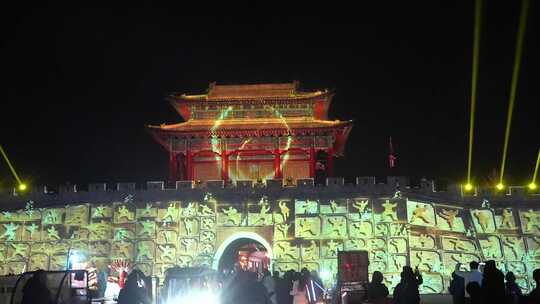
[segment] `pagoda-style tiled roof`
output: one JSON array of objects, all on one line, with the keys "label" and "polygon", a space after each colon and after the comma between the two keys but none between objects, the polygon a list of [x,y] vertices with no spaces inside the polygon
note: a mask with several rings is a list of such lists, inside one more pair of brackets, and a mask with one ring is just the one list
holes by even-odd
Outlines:
[{"label": "pagoda-style tiled roof", "polygon": [[328,91],[319,91],[305,92],[298,90],[298,82],[289,83],[261,84],[233,85],[219,85],[215,83],[210,84],[207,94],[190,95],[174,93],[171,97],[178,100],[191,101],[223,101],[246,100],[254,100],[258,101],[269,100],[287,100],[311,98],[324,95],[328,93]]},{"label": "pagoda-style tiled roof", "polygon": [[[339,135],[345,142],[353,123],[352,121],[326,120],[322,120],[299,118],[290,118],[286,119],[272,118],[257,118],[253,119],[236,119],[214,120],[190,120],[186,122],[175,124],[164,124],[157,126],[151,125],[147,126],[158,140],[166,144],[165,137],[172,136],[207,137],[216,136],[237,137],[235,136],[247,137],[268,136],[307,135],[333,133]],[[338,144],[336,151],[338,155],[342,153],[343,149],[342,145]]]},{"label": "pagoda-style tiled roof", "polygon": [[296,103],[303,103],[310,102],[315,104],[314,118],[319,119],[326,119],[329,106],[333,96],[333,93],[327,90],[320,90],[307,92],[299,90],[299,83],[296,81],[291,83],[259,84],[231,85],[219,85],[215,83],[211,83],[206,94],[189,95],[182,93],[174,93],[169,96],[168,99],[176,110],[187,122],[191,117],[191,112],[190,107],[194,104],[207,103],[246,104],[253,103],[257,104]]},{"label": "pagoda-style tiled roof", "polygon": [[194,133],[203,132],[211,135],[227,131],[258,130],[265,130],[269,131],[276,130],[290,130],[292,132],[297,129],[318,129],[339,128],[351,125],[353,121],[339,121],[304,119],[288,119],[270,118],[258,119],[236,119],[214,120],[193,120],[176,124],[164,124],[157,126],[149,125],[148,128],[167,132],[182,133]]}]

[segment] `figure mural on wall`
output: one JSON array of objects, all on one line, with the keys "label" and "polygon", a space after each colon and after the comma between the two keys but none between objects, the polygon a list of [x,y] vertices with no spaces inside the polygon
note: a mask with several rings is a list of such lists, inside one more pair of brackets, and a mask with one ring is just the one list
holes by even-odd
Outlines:
[{"label": "figure mural on wall", "polygon": [[235,207],[229,206],[228,209],[222,209],[222,212],[226,215],[226,219],[225,224],[229,223],[233,225],[237,225],[239,224],[241,219],[241,215]]},{"label": "figure mural on wall", "polygon": [[161,231],[163,238],[164,242],[167,243],[171,243],[175,242],[176,231],[172,230],[163,230],[165,231]]},{"label": "figure mural on wall", "polygon": [[424,233],[420,234],[418,238],[418,243],[422,246],[420,247],[425,248],[429,249],[433,247],[434,241],[432,237],[426,234],[422,234]]},{"label": "figure mural on wall", "polygon": [[408,227],[404,224],[402,224],[394,223],[390,225],[390,235],[395,236],[406,236],[408,233]]},{"label": "figure mural on wall", "polygon": [[175,260],[175,248],[169,245],[159,245],[158,247],[161,253],[160,260],[167,263],[173,263]]},{"label": "figure mural on wall", "polygon": [[439,215],[444,219],[445,219],[448,224],[449,227],[452,231],[454,228],[454,222],[459,212],[458,210],[454,209],[443,209],[440,213]]},{"label": "figure mural on wall", "polygon": [[518,257],[524,252],[520,252],[523,250],[521,240],[515,237],[503,237],[502,239],[503,247],[505,251],[505,255],[508,259],[510,257],[513,259],[518,259]]},{"label": "figure mural on wall", "polygon": [[498,238],[494,236],[489,236],[488,238],[484,240],[480,240],[480,242],[482,249],[485,258],[491,258],[496,259],[500,257],[501,257],[501,253],[500,244],[499,238]]},{"label": "figure mural on wall", "polygon": [[145,208],[142,209],[140,215],[141,217],[145,217],[152,216],[153,214],[153,204],[151,203],[146,203]]},{"label": "figure mural on wall", "polygon": [[335,200],[330,200],[330,206],[332,213],[336,213],[337,211],[338,204],[337,204]]},{"label": "figure mural on wall", "polygon": [[122,205],[119,208],[117,211],[117,220],[120,221],[123,219],[127,221],[131,221],[135,218],[134,217],[132,213],[127,207]]},{"label": "figure mural on wall", "polygon": [[34,238],[38,232],[39,226],[34,223],[31,224],[26,226],[25,228],[28,232],[29,237],[29,240],[34,240]]},{"label": "figure mural on wall", "polygon": [[507,208],[508,209],[503,209],[502,215],[501,226],[501,227],[505,227],[510,229],[514,228],[514,223],[512,210]]},{"label": "figure mural on wall", "polygon": [[392,271],[401,271],[403,266],[405,266],[406,265],[405,256],[391,255],[389,259],[389,265],[391,265]]},{"label": "figure mural on wall", "polygon": [[186,234],[189,235],[193,235],[193,227],[195,220],[190,218],[185,218],[184,221],[185,228],[186,230]]},{"label": "figure mural on wall", "polygon": [[181,243],[184,248],[184,251],[189,252],[192,248],[192,246],[196,243],[194,239],[182,239]]},{"label": "figure mural on wall", "polygon": [[59,222],[59,215],[57,210],[52,209],[45,212],[45,214],[43,218],[43,223],[48,224],[55,224]]},{"label": "figure mural on wall", "polygon": [[410,223],[414,223],[417,220],[421,220],[425,223],[427,224],[431,224],[431,222],[428,217],[429,217],[429,215],[425,213],[428,211],[428,205],[426,204],[417,204],[416,208],[413,210],[412,215],[410,222]]},{"label": "figure mural on wall", "polygon": [[296,248],[292,246],[289,242],[278,242],[276,245],[276,255],[278,258],[285,259],[290,259],[292,260],[297,259]]},{"label": "figure mural on wall", "polygon": [[213,230],[214,228],[215,222],[213,218],[201,218],[201,229],[206,230]]},{"label": "figure mural on wall", "polygon": [[207,243],[203,243],[202,246],[201,253],[205,255],[210,255],[212,254],[214,250],[212,244]]},{"label": "figure mural on wall", "polygon": [[191,266],[192,258],[191,256],[179,256],[178,259],[178,265],[182,267],[188,267],[190,264]]},{"label": "figure mural on wall", "polygon": [[143,236],[148,238],[152,238],[155,232],[155,222],[149,220],[145,220],[145,221],[140,222],[142,229],[139,234],[141,236]]},{"label": "figure mural on wall", "polygon": [[345,225],[345,220],[344,222],[343,218],[328,218],[327,220],[331,227],[330,230],[330,234],[333,235],[340,237],[344,235]]},{"label": "figure mural on wall", "polygon": [[[89,252],[94,259],[133,258],[146,269],[148,275],[159,276],[159,270],[178,265],[198,265],[215,263],[218,234],[225,227],[231,231],[250,232],[265,231],[273,241],[271,245],[274,250],[273,269],[300,269],[304,267],[315,270],[330,272],[329,277],[334,279],[337,250],[368,250],[372,259],[369,271],[380,270],[390,280],[404,265],[420,263],[426,279],[422,287],[425,292],[444,291],[456,262],[466,263],[472,260],[495,259],[500,266],[513,271],[519,283],[530,289],[530,269],[540,268],[540,212],[530,209],[522,209],[518,206],[506,207],[496,202],[497,217],[491,209],[472,209],[462,205],[450,206],[446,201],[418,203],[405,196],[407,204],[403,206],[398,201],[377,198],[378,213],[374,214],[368,198],[336,196],[320,198],[326,203],[320,206],[316,199],[307,200],[284,196],[280,199],[270,201],[267,196],[254,203],[250,197],[244,200],[220,202],[212,200],[186,202],[168,201],[152,204],[143,202],[135,209],[112,202],[96,206],[80,205],[68,205],[63,208],[36,210],[30,219],[25,210],[0,213],[0,275],[12,268],[17,270],[41,268],[60,270],[65,267],[68,248],[80,248]],[[125,222],[129,209],[136,219],[136,223],[119,223],[118,218]],[[271,226],[267,229],[247,226],[256,223]],[[244,226],[243,218],[247,220],[245,227],[237,229],[229,226]],[[166,228],[159,227],[163,220],[168,223]],[[86,220],[77,215],[86,212]],[[408,221],[398,218],[407,214]],[[520,221],[513,217],[518,211]],[[508,230],[496,232],[495,227]]]},{"label": "figure mural on wall", "polygon": [[104,206],[97,206],[93,208],[93,217],[99,218],[101,217],[105,217],[105,213],[106,207]]},{"label": "figure mural on wall", "polygon": [[202,204],[200,206],[201,209],[199,213],[202,216],[213,216],[214,214],[213,210],[206,205]]},{"label": "figure mural on wall", "polygon": [[58,230],[53,226],[52,226],[47,229],[47,236],[49,240],[59,240],[60,238]]},{"label": "figure mural on wall", "polygon": [[39,254],[32,256],[30,260],[31,270],[46,269],[48,268],[48,261],[49,259],[47,255],[42,254]]},{"label": "figure mural on wall", "polygon": [[368,204],[368,200],[354,200],[353,204],[352,202],[352,207],[356,209],[361,216],[365,211],[366,207]]},{"label": "figure mural on wall", "polygon": [[340,243],[333,241],[335,240],[330,240],[327,244],[326,252],[328,257],[337,257],[338,248],[340,245]]},{"label": "figure mural on wall", "polygon": [[397,206],[397,203],[390,203],[389,199],[388,201],[387,199],[382,205],[384,209],[384,210],[381,215],[381,220],[384,220],[389,218],[392,221],[398,221],[396,211],[394,210]]},{"label": "figure mural on wall", "polygon": [[141,260],[145,259],[147,260],[151,260],[153,259],[153,255],[150,250],[150,249],[146,243],[144,242],[139,242],[137,252],[138,250],[138,259]]},{"label": "figure mural on wall", "polygon": [[77,206],[69,209],[68,216],[66,218],[65,224],[70,225],[77,225],[86,224],[86,219],[87,215],[86,213],[87,209],[86,206]]},{"label": "figure mural on wall", "polygon": [[17,231],[19,227],[19,225],[13,223],[9,223],[7,224],[3,224],[5,231],[0,237],[1,238],[6,238],[6,241],[12,241],[16,239]]},{"label": "figure mural on wall", "polygon": [[18,257],[22,258],[26,258],[28,251],[28,245],[24,244],[22,244],[12,243],[11,246],[13,249],[11,256],[10,255],[9,259],[15,259]]},{"label": "figure mural on wall", "polygon": [[[185,209],[184,207],[183,213],[184,217],[192,217],[196,215],[197,208],[196,207],[194,202],[189,202],[187,207]],[[170,207],[171,214],[172,212],[176,212],[176,207],[175,209],[173,204],[172,208],[169,205],[169,207],[167,211],[167,213],[169,213],[169,209]],[[172,209],[173,207],[174,209],[174,211]]]},{"label": "figure mural on wall", "polygon": [[120,243],[120,242],[114,244],[113,252],[116,253],[116,257],[119,258],[130,259],[131,257],[131,250],[132,248],[130,243]]},{"label": "figure mural on wall", "polygon": [[309,234],[311,236],[315,236],[316,234],[313,230],[313,228],[310,220],[306,218],[302,218],[304,219],[299,219],[299,226],[300,228],[299,235],[304,236]]},{"label": "figure mural on wall", "polygon": [[287,205],[287,202],[285,201],[279,201],[279,203],[278,203],[281,213],[281,214],[283,218],[283,222],[286,222],[289,217],[290,211],[290,210]]},{"label": "figure mural on wall", "polygon": [[115,233],[114,240],[119,241],[123,241],[127,239],[129,234],[127,230],[123,229],[117,229]]},{"label": "figure mural on wall", "polygon": [[401,238],[391,238],[389,241],[389,246],[390,252],[395,253],[401,253],[405,252],[407,248],[405,239]]},{"label": "figure mural on wall", "polygon": [[456,238],[450,238],[446,240],[452,247],[453,248],[449,250],[460,251],[466,251],[467,249],[461,240]]},{"label": "figure mural on wall", "polygon": [[202,242],[206,242],[211,243],[215,241],[215,236],[213,232],[209,231],[203,231],[200,236],[200,241]]},{"label": "figure mural on wall", "polygon": [[540,215],[538,213],[531,209],[527,210],[529,211],[523,213],[523,216],[526,220],[526,229],[527,231],[531,231],[535,228],[539,229],[540,231],[540,223],[539,219]]},{"label": "figure mural on wall", "polygon": [[304,248],[304,253],[302,257],[305,260],[315,260],[319,258],[318,253],[318,247],[313,239],[310,241],[310,245]]},{"label": "figure mural on wall", "polygon": [[93,223],[87,226],[90,236],[91,239],[105,239],[109,238],[108,234],[110,230],[110,224],[102,220],[103,221],[101,221],[97,223]]},{"label": "figure mural on wall", "polygon": [[477,220],[482,230],[482,232],[486,232],[487,231],[489,227],[489,223],[491,218],[491,216],[490,212],[477,210],[473,213]]},{"label": "figure mural on wall", "polygon": [[[170,203],[167,208],[166,211],[165,215],[162,217],[162,221],[165,222],[175,222],[177,218],[178,214],[178,210],[175,205],[174,203]],[[186,216],[191,216],[192,211],[190,211],[194,208],[192,203],[189,203],[189,206],[184,210],[185,214],[191,214]]]},{"label": "figure mural on wall", "polygon": [[258,218],[257,219],[253,224],[258,224],[260,221],[263,225],[266,224],[267,217],[267,213],[270,209],[270,206],[267,204],[269,203],[264,203],[259,205],[261,205],[261,207]]},{"label": "figure mural on wall", "polygon": [[284,223],[276,225],[277,230],[280,231],[282,238],[287,238],[288,234],[288,231],[291,225],[286,223]]}]

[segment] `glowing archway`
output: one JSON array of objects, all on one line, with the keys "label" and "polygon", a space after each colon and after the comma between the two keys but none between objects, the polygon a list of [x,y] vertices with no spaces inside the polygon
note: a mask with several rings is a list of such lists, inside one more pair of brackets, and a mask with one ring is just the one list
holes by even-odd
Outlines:
[{"label": "glowing archway", "polygon": [[232,235],[222,242],[222,243],[217,250],[214,257],[212,268],[218,270],[220,261],[225,250],[235,241],[241,239],[251,239],[260,243],[266,248],[268,256],[271,262],[270,265],[270,270],[272,270],[272,265],[273,253],[271,244],[264,238],[258,234],[253,232],[237,232]]}]

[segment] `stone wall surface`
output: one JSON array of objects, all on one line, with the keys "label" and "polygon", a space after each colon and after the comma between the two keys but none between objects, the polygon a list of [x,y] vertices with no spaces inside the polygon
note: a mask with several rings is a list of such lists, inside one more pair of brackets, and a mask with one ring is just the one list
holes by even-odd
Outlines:
[{"label": "stone wall surface", "polygon": [[299,270],[303,267],[319,271],[327,284],[335,280],[337,268],[337,252],[341,250],[368,250],[370,258],[369,272],[383,271],[387,285],[393,287],[399,282],[399,273],[404,265],[418,266],[424,277],[421,293],[446,293],[451,274],[457,261],[467,265],[471,260],[481,261],[493,259],[504,272],[513,271],[524,292],[532,288],[532,270],[540,267],[540,200],[536,197],[526,198],[504,196],[487,200],[479,198],[458,198],[430,193],[376,191],[366,192],[346,186],[322,189],[252,189],[205,189],[88,193],[72,193],[41,199],[37,196],[19,199],[26,202],[17,208],[4,208],[0,215],[0,275],[38,269],[60,270],[66,267],[69,252],[83,252],[93,264],[108,263],[116,259],[128,260],[145,273],[163,278],[165,269],[177,265],[215,265],[226,239],[245,232],[257,233],[271,248],[273,269],[283,271],[290,269]]}]

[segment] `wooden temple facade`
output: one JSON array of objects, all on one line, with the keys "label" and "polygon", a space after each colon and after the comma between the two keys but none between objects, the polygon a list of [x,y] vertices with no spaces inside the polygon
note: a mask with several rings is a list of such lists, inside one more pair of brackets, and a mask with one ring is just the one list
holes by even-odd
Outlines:
[{"label": "wooden temple facade", "polygon": [[207,94],[191,95],[174,93],[167,98],[185,122],[174,124],[151,125],[147,126],[152,135],[169,153],[170,180],[174,181],[179,180],[194,180],[198,181],[219,180],[229,181],[244,180],[261,180],[280,178],[293,182],[302,178],[314,178],[318,170],[324,170],[327,176],[332,176],[334,158],[343,155],[347,138],[352,126],[352,121],[328,120],[328,111],[334,94],[328,90],[307,92],[299,90],[298,82],[280,84],[226,85],[210,84]]}]

